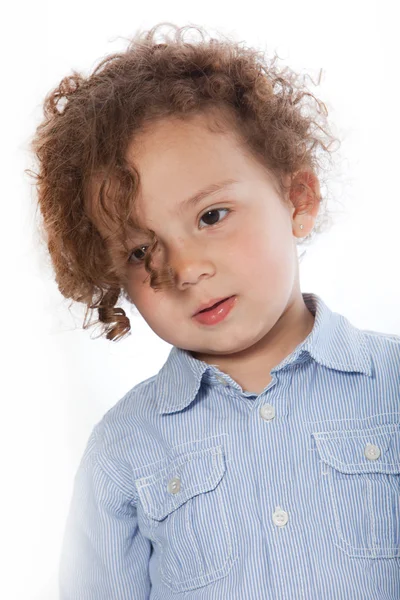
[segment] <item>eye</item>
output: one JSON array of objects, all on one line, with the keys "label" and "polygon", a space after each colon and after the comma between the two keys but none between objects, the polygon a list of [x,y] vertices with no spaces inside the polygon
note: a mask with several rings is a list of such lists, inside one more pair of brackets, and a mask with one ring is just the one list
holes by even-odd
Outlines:
[{"label": "eye", "polygon": [[211,226],[212,226],[218,223],[221,219],[216,220],[215,215],[217,215],[219,212],[224,211],[229,214],[230,210],[231,209],[223,208],[218,208],[216,209],[212,209],[207,211],[201,216],[200,221],[205,218],[208,218],[206,219],[212,222],[210,223],[206,223],[206,225]]},{"label": "eye", "polygon": [[150,246],[143,245],[136,248],[132,250],[128,257],[128,263],[139,265],[143,263],[145,255],[145,252],[143,252],[143,249],[146,249]]}]

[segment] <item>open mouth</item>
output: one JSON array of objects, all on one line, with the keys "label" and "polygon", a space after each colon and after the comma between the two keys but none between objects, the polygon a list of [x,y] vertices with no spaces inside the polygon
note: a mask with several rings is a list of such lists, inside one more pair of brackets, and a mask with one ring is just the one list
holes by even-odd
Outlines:
[{"label": "open mouth", "polygon": [[229,298],[226,298],[218,302],[212,306],[206,309],[199,311],[200,313],[210,311],[212,310],[227,300]]}]

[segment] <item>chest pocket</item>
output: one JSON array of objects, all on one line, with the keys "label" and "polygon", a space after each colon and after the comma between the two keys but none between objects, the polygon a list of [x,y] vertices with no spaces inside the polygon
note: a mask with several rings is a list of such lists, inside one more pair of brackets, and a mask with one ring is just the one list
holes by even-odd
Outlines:
[{"label": "chest pocket", "polygon": [[321,462],[321,476],[326,513],[329,519],[334,543],[349,556],[365,558],[392,558],[400,556],[400,425],[395,423],[369,428],[313,433]]},{"label": "chest pocket", "polygon": [[204,586],[227,575],[236,559],[232,526],[226,508],[228,497],[226,486],[226,464],[222,445],[181,455],[173,460],[166,467],[135,481],[143,513],[143,524],[154,547],[155,559],[159,564],[160,576],[164,583],[174,591],[178,592]]}]

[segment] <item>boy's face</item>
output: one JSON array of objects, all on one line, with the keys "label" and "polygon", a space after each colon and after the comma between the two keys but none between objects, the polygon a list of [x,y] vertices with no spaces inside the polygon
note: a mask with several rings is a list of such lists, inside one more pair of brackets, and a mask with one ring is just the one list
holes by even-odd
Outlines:
[{"label": "boy's face", "polygon": [[[131,300],[153,331],[170,344],[201,354],[204,359],[207,355],[232,354],[249,348],[268,334],[294,299],[300,297],[296,246],[292,228],[293,206],[282,201],[265,169],[240,147],[232,134],[212,133],[205,126],[204,116],[200,115],[187,122],[167,118],[136,138],[128,153],[141,176],[140,193],[135,205],[141,224],[155,231],[164,256],[176,274],[176,285],[174,289],[156,291],[150,287],[149,275],[144,267],[142,247],[151,243],[142,236],[130,241],[130,248],[139,248],[128,267],[128,282],[126,290]],[[203,325],[192,317],[202,303],[236,295],[235,305],[225,319],[215,325]],[[181,203],[203,188],[227,180],[236,181],[217,193],[204,198],[194,206],[181,207]],[[153,264],[158,265],[156,252]]]}]

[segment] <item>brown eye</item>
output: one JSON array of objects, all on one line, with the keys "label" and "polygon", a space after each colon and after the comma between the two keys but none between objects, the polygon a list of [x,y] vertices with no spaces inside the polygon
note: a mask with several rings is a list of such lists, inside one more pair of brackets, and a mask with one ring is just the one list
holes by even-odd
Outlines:
[{"label": "brown eye", "polygon": [[148,246],[142,246],[135,248],[130,254],[127,261],[130,263],[137,264],[141,264],[144,260],[145,256],[145,252],[143,252],[143,248],[148,248]]},{"label": "brown eye", "polygon": [[214,209],[207,211],[201,216],[200,220],[205,219],[209,222],[205,225],[211,226],[217,224],[221,219],[218,218],[218,213],[222,211],[229,213],[231,209],[222,208],[218,208],[220,209]]}]

